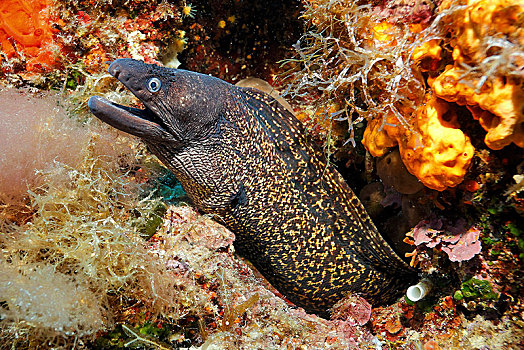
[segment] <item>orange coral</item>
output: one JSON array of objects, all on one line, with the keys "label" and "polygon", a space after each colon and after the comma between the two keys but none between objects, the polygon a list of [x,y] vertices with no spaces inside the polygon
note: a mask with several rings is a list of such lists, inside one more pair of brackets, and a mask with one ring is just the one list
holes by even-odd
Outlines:
[{"label": "orange coral", "polygon": [[437,97],[466,106],[487,132],[485,144],[492,149],[498,150],[512,143],[524,148],[524,93],[521,84],[524,61],[522,57],[522,47],[524,43],[524,30],[521,19],[524,15],[524,2],[511,0],[461,0],[457,1],[444,0],[440,7],[441,11],[457,5],[467,5],[459,10],[455,10],[444,22],[448,22],[452,36],[450,43],[453,48],[454,65],[447,66],[444,72],[433,81],[428,81]]},{"label": "orange coral", "polygon": [[[396,119],[394,115],[390,115],[386,120],[382,121],[378,119],[374,119],[368,122],[367,126],[364,133],[362,143],[372,156],[376,157],[380,157],[386,154],[389,148],[398,145],[397,134],[398,133],[397,126],[394,124]],[[400,125],[398,128],[404,130],[406,129]]]},{"label": "orange coral", "polygon": [[[521,48],[524,43],[524,32],[520,20],[524,11],[523,1],[503,0],[444,0],[439,11],[454,8],[443,18],[443,23],[450,32],[455,66],[448,66],[443,74],[435,79],[428,79],[435,97],[466,106],[487,132],[485,142],[491,149],[499,149],[511,143],[524,147],[524,93],[521,84],[523,62]],[[398,119],[394,113],[369,122],[362,142],[374,157],[383,156],[389,148],[398,145],[402,159],[408,170],[429,188],[440,190],[454,186],[461,182],[470,163],[474,150],[469,139],[459,128],[453,106],[439,99],[426,97],[426,104],[414,111],[396,105],[404,120]],[[438,70],[442,57],[441,39],[430,39],[412,50],[411,59],[420,70],[433,72]],[[382,24],[373,28],[375,41],[395,44],[392,25]],[[415,34],[422,29],[412,25],[409,29]],[[466,5],[460,8],[454,5]]]},{"label": "orange coral", "polygon": [[2,0],[0,3],[0,43],[2,52],[4,57],[9,59],[18,55],[23,55],[27,58],[26,65],[26,69],[31,72],[45,71],[57,66],[58,62],[58,55],[60,48],[53,40],[53,31],[49,18],[49,0]]},{"label": "orange coral", "polygon": [[451,105],[434,97],[428,96],[425,104],[419,107],[414,114],[411,130],[401,125],[395,125],[395,116],[389,116],[384,123],[378,120],[370,121],[365,131],[362,142],[368,151],[375,157],[384,155],[388,148],[398,144],[401,157],[409,172],[417,177],[427,187],[441,191],[449,187],[454,187],[462,181],[473,156],[474,150],[469,138],[459,128],[456,114]]},{"label": "orange coral", "polygon": [[485,139],[486,145],[492,149],[498,150],[513,142],[520,147],[524,147],[524,92],[517,82],[500,77],[492,79],[481,87],[481,91],[477,92],[475,88],[479,81],[472,78],[462,79],[465,74],[464,69],[452,66],[447,66],[445,71],[439,76],[435,80],[432,84],[433,89],[437,96],[451,102],[455,102],[461,105],[467,105],[475,118],[487,132]]}]

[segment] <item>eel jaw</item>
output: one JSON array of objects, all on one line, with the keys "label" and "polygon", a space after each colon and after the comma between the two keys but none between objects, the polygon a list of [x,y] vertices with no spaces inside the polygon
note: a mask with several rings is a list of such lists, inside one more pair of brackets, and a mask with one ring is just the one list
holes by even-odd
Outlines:
[{"label": "eel jaw", "polygon": [[114,127],[125,132],[139,137],[147,141],[175,141],[174,137],[163,127],[163,123],[149,108],[139,109],[121,105],[112,102],[100,96],[92,96],[88,102],[88,107],[93,114],[101,120]]}]

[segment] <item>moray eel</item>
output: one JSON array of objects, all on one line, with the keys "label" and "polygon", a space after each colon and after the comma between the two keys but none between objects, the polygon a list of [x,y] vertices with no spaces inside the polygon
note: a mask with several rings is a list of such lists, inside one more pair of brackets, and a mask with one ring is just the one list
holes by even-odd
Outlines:
[{"label": "moray eel", "polygon": [[392,249],[378,232],[359,200],[333,166],[328,163],[323,153],[308,137],[301,123],[272,97],[256,89],[237,87],[214,77],[184,70],[165,68],[130,59],[118,59],[109,66],[109,73],[115,77],[143,103],[144,110],[116,104],[96,95],[87,102],[91,112],[101,120],[123,131],[141,138],[152,152],[174,173],[199,211],[212,214],[236,234],[235,247],[238,253],[251,261],[273,286],[292,302],[310,312],[325,316],[333,305],[350,292],[359,293],[373,304],[389,303],[408,285],[414,272]]}]

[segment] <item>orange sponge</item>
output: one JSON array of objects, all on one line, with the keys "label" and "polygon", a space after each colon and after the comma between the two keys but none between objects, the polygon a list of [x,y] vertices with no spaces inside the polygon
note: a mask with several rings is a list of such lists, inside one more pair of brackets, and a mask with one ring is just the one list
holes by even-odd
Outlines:
[{"label": "orange sponge", "polygon": [[466,78],[465,69],[449,65],[445,71],[434,80],[432,87],[437,96],[450,102],[455,102],[461,105],[467,105],[475,118],[487,132],[485,139],[486,145],[492,149],[498,150],[513,142],[520,147],[524,147],[524,92],[520,84],[512,80],[501,77],[490,79],[489,84],[484,84],[478,93],[475,88],[479,81],[468,74]]},{"label": "orange sponge", "polygon": [[6,58],[11,58],[23,53],[28,59],[26,63],[26,67],[28,71],[33,72],[45,71],[53,68],[57,66],[60,47],[54,42],[52,29],[48,11],[48,0],[2,0],[0,3],[0,43],[2,52]]},{"label": "orange sponge", "polygon": [[456,114],[451,104],[428,95],[425,104],[419,107],[414,114],[410,129],[400,125],[395,126],[390,122],[396,119],[391,115],[381,129],[382,121],[372,120],[368,125],[364,134],[363,143],[367,150],[375,157],[384,155],[387,149],[398,144],[402,160],[409,172],[417,177],[427,187],[441,191],[449,187],[454,187],[462,181],[468,168],[475,150],[469,139],[459,128]]},{"label": "orange sponge", "polygon": [[[455,10],[448,20],[453,32],[450,43],[453,48],[453,58],[457,64],[466,63],[470,65],[481,62],[488,56],[500,53],[504,48],[499,44],[504,41],[504,46],[510,46],[515,45],[516,50],[524,44],[524,30],[522,26],[522,17],[524,13],[524,2],[512,0],[444,0],[439,7],[440,12],[455,6],[465,6],[462,10]],[[521,56],[515,55],[516,60]]]}]

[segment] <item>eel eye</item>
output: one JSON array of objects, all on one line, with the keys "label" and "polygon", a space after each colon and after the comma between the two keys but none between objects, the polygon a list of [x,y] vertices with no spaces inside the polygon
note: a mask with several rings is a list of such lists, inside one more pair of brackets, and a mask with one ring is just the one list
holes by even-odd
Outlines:
[{"label": "eel eye", "polygon": [[148,81],[147,89],[152,93],[155,93],[159,91],[161,87],[161,82],[158,78],[154,77]]}]

